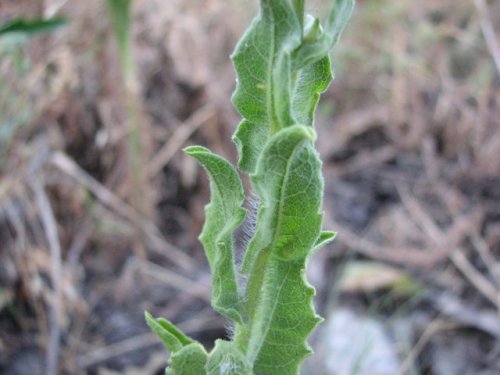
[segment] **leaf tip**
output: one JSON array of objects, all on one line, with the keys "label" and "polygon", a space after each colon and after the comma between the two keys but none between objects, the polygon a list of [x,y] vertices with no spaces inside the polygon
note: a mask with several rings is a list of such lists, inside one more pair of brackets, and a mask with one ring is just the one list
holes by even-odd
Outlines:
[{"label": "leaf tip", "polygon": [[151,313],[150,313],[146,310],[145,312],[144,310],[144,315],[145,319],[148,324],[148,326],[150,322],[155,320]]},{"label": "leaf tip", "polygon": [[201,153],[206,153],[210,151],[205,147],[201,146],[198,146],[194,145],[196,146],[191,146],[185,147],[182,151],[188,155],[193,156],[196,154]]},{"label": "leaf tip", "polygon": [[338,233],[331,231],[322,231],[313,248],[313,249],[312,253],[316,253],[316,251],[317,251],[325,245],[333,241]]}]

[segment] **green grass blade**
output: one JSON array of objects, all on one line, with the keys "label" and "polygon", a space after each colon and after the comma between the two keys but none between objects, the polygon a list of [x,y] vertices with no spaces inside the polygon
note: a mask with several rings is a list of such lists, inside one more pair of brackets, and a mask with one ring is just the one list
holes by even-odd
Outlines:
[{"label": "green grass blade", "polygon": [[19,18],[0,26],[0,37],[2,34],[15,33],[20,33],[29,36],[36,34],[48,32],[52,31],[66,24],[67,20],[61,17],[54,17],[56,18],[44,19],[32,19],[30,20],[22,18]]},{"label": "green grass blade", "polygon": [[112,22],[113,30],[114,31],[118,46],[118,50],[126,82],[129,81],[134,75],[134,68],[132,52],[132,44],[130,35],[131,25],[131,0],[107,0],[107,2]]}]

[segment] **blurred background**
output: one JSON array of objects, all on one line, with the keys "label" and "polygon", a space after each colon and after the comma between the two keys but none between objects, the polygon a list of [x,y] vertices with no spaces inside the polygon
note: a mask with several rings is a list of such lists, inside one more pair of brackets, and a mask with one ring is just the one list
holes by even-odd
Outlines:
[{"label": "blurred background", "polygon": [[[8,375],[67,374],[162,374],[168,355],[144,323],[144,310],[166,317],[210,348],[215,338],[225,337],[227,323],[211,310],[208,266],[197,238],[203,224],[203,208],[209,197],[208,180],[195,162],[180,151],[186,145],[201,144],[235,162],[237,152],[229,139],[240,119],[229,102],[235,80],[229,56],[235,44],[257,10],[258,0],[72,0],[0,0],[0,373]],[[317,287],[316,307],[325,320],[310,339],[316,354],[303,366],[303,375],[500,374],[500,2],[485,0],[358,0],[353,17],[333,55],[336,79],[323,96],[317,112],[318,147],[325,165],[325,227],[340,233],[334,242],[311,259],[308,279]],[[309,1],[311,12],[325,15],[326,1]]]}]

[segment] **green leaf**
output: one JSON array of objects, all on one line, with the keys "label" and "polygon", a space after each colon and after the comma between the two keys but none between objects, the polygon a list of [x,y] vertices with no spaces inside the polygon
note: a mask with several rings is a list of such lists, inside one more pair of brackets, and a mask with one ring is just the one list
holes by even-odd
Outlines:
[{"label": "green leaf", "polygon": [[323,32],[323,27],[322,29],[321,23],[319,19],[311,15],[307,15],[304,34],[303,43],[311,43],[315,41],[320,37]]},{"label": "green leaf", "polygon": [[233,141],[235,142],[240,158],[238,165],[241,170],[248,173],[253,171],[255,168],[256,161],[261,153],[263,146],[267,141],[268,135],[267,129],[263,127],[255,125],[247,120],[243,120],[239,125],[233,137]]},{"label": "green leaf", "polygon": [[[239,42],[232,56],[233,63],[237,73],[238,83],[232,99],[236,108],[244,118],[260,126],[270,127],[274,132],[283,126],[276,123],[281,115],[277,113],[275,100],[276,92],[288,88],[288,77],[284,82],[277,79],[276,72],[281,70],[286,63],[283,55],[290,52],[299,45],[301,33],[299,22],[288,0],[261,0],[261,14],[256,19]],[[282,79],[281,74],[277,74]]]},{"label": "green leaf", "polygon": [[[233,104],[239,112],[248,122],[262,129],[244,133],[249,137],[245,140],[261,150],[264,144],[258,142],[260,138],[253,138],[254,135],[266,134],[270,136],[282,128],[294,124],[291,107],[291,91],[292,87],[291,64],[291,52],[300,45],[302,31],[299,19],[287,0],[261,0],[261,13],[255,20],[237,45],[232,57],[233,62],[237,75],[237,85],[232,97]],[[254,155],[243,155],[239,156],[246,161],[240,165],[244,171],[252,172],[256,162]],[[244,140],[239,140],[241,133],[235,133],[235,141],[243,144]],[[241,147],[243,152],[250,148]]]},{"label": "green leaf", "polygon": [[242,322],[242,317],[240,313],[240,298],[236,276],[233,252],[233,233],[241,224],[245,218],[246,210],[242,206],[244,199],[244,193],[240,178],[233,166],[226,160],[212,153],[206,148],[199,146],[190,146],[183,151],[196,158],[206,170],[210,178],[211,192],[211,202],[205,208],[206,215],[204,228],[200,236],[212,273],[212,306],[220,313],[238,322]]},{"label": "green leaf", "polygon": [[253,375],[251,366],[245,356],[230,342],[223,340],[217,340],[213,350],[209,355],[206,367],[206,375]]},{"label": "green leaf", "polygon": [[309,15],[304,22],[304,0],[292,0],[292,7],[287,0],[262,0],[260,14],[237,45],[232,58],[237,75],[237,86],[232,98],[233,104],[244,118],[233,138],[240,154],[239,167],[243,172],[254,173],[258,157],[264,146],[264,136],[268,139],[280,129],[295,124],[312,125],[314,121],[314,113],[320,94],[326,89],[333,78],[330,65],[329,52],[337,42],[352,12],[354,4],[353,0],[336,0],[328,16],[325,31],[321,28],[319,20]]},{"label": "green leaf", "polygon": [[304,16],[305,4],[305,0],[292,0],[292,4],[296,15],[299,21],[300,27],[302,31],[304,27]]},{"label": "green leaf", "polygon": [[257,226],[256,233],[252,239],[246,252],[242,269],[242,273],[249,274],[252,270],[257,258],[262,250],[270,247],[276,250],[275,254],[285,259],[291,259],[306,256],[319,235],[321,219],[319,212],[321,202],[323,182],[320,172],[320,162],[312,143],[316,135],[311,127],[296,125],[279,131],[269,142],[264,150],[258,164],[256,174],[251,177],[252,185],[260,200],[260,207],[257,219]]},{"label": "green leaf", "polygon": [[44,19],[34,19],[30,20],[22,18],[15,19],[1,26],[0,27],[0,35],[4,34],[13,33],[18,33],[27,35],[31,35],[40,33],[53,31],[55,29],[62,26],[67,22],[65,18],[55,17],[56,18]]},{"label": "green leaf", "polygon": [[322,198],[323,182],[320,170],[321,164],[312,142],[315,136],[313,128],[297,125],[279,131],[267,144],[258,163],[255,175],[251,176],[252,185],[259,197],[260,203],[256,231],[247,249],[242,270],[249,278],[246,292],[248,325],[237,330],[236,340],[254,366],[254,372],[258,374],[298,374],[300,363],[311,352],[306,339],[320,320],[312,308],[313,290],[304,279],[306,261],[320,235],[322,218],[320,211]]},{"label": "green leaf", "polygon": [[293,53],[293,69],[300,69],[305,66],[313,63],[327,56],[337,43],[346,25],[352,14],[354,7],[354,0],[335,0],[327,18],[326,25],[323,32],[315,32],[315,38],[311,36],[306,42],[301,44]]},{"label": "green leaf", "polygon": [[185,346],[189,345],[195,342],[195,341],[188,337],[181,331],[176,327],[169,321],[163,318],[155,319],[149,312],[145,312],[145,318],[148,325],[154,333],[158,335],[166,347],[171,353],[175,353],[181,349]]},{"label": "green leaf", "polygon": [[147,323],[154,333],[156,333],[170,352],[169,364],[166,370],[166,375],[197,375],[204,374],[207,360],[207,354],[202,345],[187,336],[169,321],[162,318],[155,319],[150,313],[145,312],[145,318]]},{"label": "green leaf", "polygon": [[256,312],[251,332],[248,355],[250,359],[254,358],[254,373],[270,375],[298,375],[301,364],[306,357],[313,353],[306,340],[313,330],[322,320],[314,311],[312,301],[316,291],[305,281],[305,259],[290,261],[283,261],[273,257],[268,263],[265,278],[262,284],[262,299],[267,299],[267,304],[261,304]]},{"label": "green leaf", "polygon": [[196,342],[183,347],[183,348],[171,355],[168,366],[165,373],[167,375],[201,375],[205,374],[205,369],[207,361],[207,354],[202,345]]},{"label": "green leaf", "polygon": [[332,49],[338,42],[342,33],[344,30],[354,10],[355,0],[335,0],[327,19],[325,29],[326,34],[328,35],[330,40],[330,44],[329,48]]},{"label": "green leaf", "polygon": [[293,98],[293,112],[296,119],[299,123],[304,125],[313,126],[314,120],[314,115],[321,93],[325,91],[328,87],[333,78],[330,62],[330,58],[327,56],[312,64],[305,67],[299,72]]}]

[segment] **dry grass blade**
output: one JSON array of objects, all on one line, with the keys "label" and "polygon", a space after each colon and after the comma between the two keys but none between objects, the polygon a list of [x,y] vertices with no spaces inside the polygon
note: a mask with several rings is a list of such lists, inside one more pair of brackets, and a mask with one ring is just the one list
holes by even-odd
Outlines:
[{"label": "dry grass blade", "polygon": [[341,176],[345,174],[353,173],[358,172],[364,169],[367,169],[373,166],[377,166],[392,159],[396,156],[399,151],[397,148],[392,145],[389,145],[373,151],[360,152],[357,156],[353,157],[352,161],[345,164],[341,164],[337,166],[332,167],[336,176]]},{"label": "dry grass blade", "polygon": [[349,247],[358,252],[368,257],[400,265],[428,268],[432,266],[436,263],[446,258],[446,254],[422,249],[406,245],[405,247],[398,247],[383,245],[378,245],[368,240],[363,238],[345,226],[330,218],[329,219],[328,227],[334,228],[339,233],[337,237],[339,241],[343,242]]},{"label": "dry grass blade", "polygon": [[500,45],[497,39],[495,34],[495,30],[492,22],[489,16],[490,12],[487,4],[485,0],[473,0],[479,14],[480,24],[482,32],[486,42],[488,48],[491,54],[495,64],[498,73],[500,74]]},{"label": "dry grass blade", "polygon": [[471,283],[474,287],[496,306],[500,313],[500,291],[496,289],[494,285],[490,282],[472,265],[464,254],[464,250],[459,247],[451,254],[450,253],[450,258],[453,263]]},{"label": "dry grass blade", "polygon": [[158,342],[155,335],[151,333],[147,333],[136,336],[130,338],[108,346],[99,348],[88,353],[80,357],[77,362],[77,366],[81,369],[83,369],[105,361],[111,358],[133,351],[150,346],[156,345]]},{"label": "dry grass blade", "polygon": [[67,4],[69,0],[61,0],[57,1],[53,1],[50,5],[50,2],[46,7],[44,11],[44,17],[47,18],[51,18],[55,16],[60,10],[62,8]]},{"label": "dry grass blade", "polygon": [[71,244],[68,249],[67,255],[66,266],[71,269],[76,269],[78,262],[87,242],[90,237],[92,233],[92,225],[91,220],[87,219],[81,226],[74,238]]},{"label": "dry grass blade", "polygon": [[472,236],[472,243],[478,253],[481,257],[489,272],[491,276],[495,281],[498,287],[500,288],[500,263],[494,257],[488,245],[484,239],[480,237],[479,233],[474,233]]},{"label": "dry grass blade", "polygon": [[150,162],[148,171],[149,177],[153,177],[157,175],[171,159],[176,152],[178,152],[184,143],[196,129],[208,120],[215,115],[215,110],[211,105],[207,104],[196,111],[184,122],[178,127],[169,140],[156,154]]},{"label": "dry grass blade", "polygon": [[326,137],[318,139],[319,148],[326,156],[326,158],[330,157],[332,153],[343,147],[349,140],[351,138],[368,130],[378,123],[385,123],[389,122],[390,116],[390,111],[387,105],[374,105],[369,107],[350,112],[337,118],[332,129],[335,129],[335,137]]},{"label": "dry grass blade", "polygon": [[147,261],[145,265],[145,272],[151,276],[171,286],[181,290],[182,292],[187,293],[202,299],[210,304],[210,290],[209,286],[205,284],[201,284],[169,270]]},{"label": "dry grass blade", "polygon": [[483,311],[472,308],[459,299],[454,297],[450,294],[443,293],[439,295],[431,295],[430,299],[439,309],[443,314],[448,316],[453,319],[468,326],[474,327],[488,333],[497,339],[500,339],[500,318],[497,313],[489,310]]},{"label": "dry grass blade", "polygon": [[40,213],[42,222],[48,242],[51,255],[51,279],[54,291],[51,306],[49,328],[49,341],[46,359],[46,375],[55,375],[58,371],[58,361],[60,349],[61,329],[62,291],[61,287],[62,273],[62,258],[56,220],[51,205],[42,185],[35,177],[31,184]]},{"label": "dry grass blade", "polygon": [[401,365],[399,369],[398,374],[408,374],[412,366],[416,361],[419,356],[425,347],[431,340],[434,335],[438,334],[443,331],[457,328],[457,324],[444,321],[439,317],[431,322],[425,329],[416,343],[406,357]]}]

